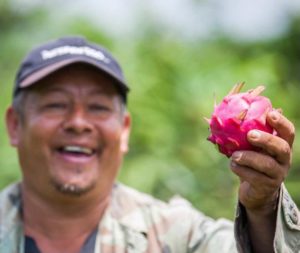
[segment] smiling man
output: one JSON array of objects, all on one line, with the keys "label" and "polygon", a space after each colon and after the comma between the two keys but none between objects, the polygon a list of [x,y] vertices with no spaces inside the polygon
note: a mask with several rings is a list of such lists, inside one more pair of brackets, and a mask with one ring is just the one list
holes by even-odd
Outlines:
[{"label": "smiling man", "polygon": [[11,145],[17,149],[22,175],[21,182],[7,187],[0,193],[0,252],[7,253],[23,252],[28,253],[98,253],[145,252],[149,253],[186,252],[211,253],[220,252],[226,253],[238,252],[299,252],[299,238],[298,211],[289,196],[282,183],[290,166],[292,144],[294,137],[294,126],[284,116],[277,113],[268,115],[268,122],[278,131],[278,136],[273,136],[266,133],[249,133],[249,142],[262,148],[262,152],[243,152],[234,154],[231,163],[232,171],[240,177],[241,181],[238,210],[235,222],[235,236],[232,222],[223,219],[213,220],[194,209],[186,200],[175,198],[168,203],[162,202],[128,187],[114,182],[128,148],[131,119],[126,107],[128,88],[119,65],[110,53],[99,45],[93,44],[80,37],[65,37],[47,43],[32,50],[23,61],[17,74],[12,105],[8,108],[6,116],[7,127]]},{"label": "smiling man", "polygon": [[105,75],[92,67],[77,63],[63,68],[41,80],[20,95],[19,102],[22,106],[23,120],[19,122],[12,107],[8,113],[9,122],[14,122],[10,129],[11,143],[18,148],[20,161],[24,176],[24,187],[34,188],[37,180],[40,184],[39,187],[45,187],[41,192],[50,193],[49,197],[53,195],[52,190],[56,190],[73,195],[92,192],[95,188],[99,188],[96,192],[107,196],[107,188],[109,192],[121,162],[123,154],[127,149],[127,140],[130,122],[129,116],[123,109],[122,100],[113,81]]}]

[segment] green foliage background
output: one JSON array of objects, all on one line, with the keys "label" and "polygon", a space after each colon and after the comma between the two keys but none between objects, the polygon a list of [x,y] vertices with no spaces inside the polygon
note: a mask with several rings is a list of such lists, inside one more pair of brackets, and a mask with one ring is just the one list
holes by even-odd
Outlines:
[{"label": "green foliage background", "polygon": [[[187,198],[199,209],[211,216],[233,218],[237,195],[238,180],[228,169],[228,159],[219,154],[206,139],[208,135],[208,127],[202,117],[210,117],[215,99],[218,103],[236,82],[246,81],[246,90],[263,83],[266,87],[265,95],[272,99],[274,107],[280,107],[298,129],[300,125],[299,95],[300,91],[300,22],[296,18],[283,36],[275,40],[252,43],[237,43],[221,35],[205,41],[188,41],[170,36],[166,30],[146,22],[141,24],[142,30],[138,37],[121,40],[112,39],[99,28],[82,18],[49,23],[47,12],[41,9],[34,9],[30,12],[21,12],[11,7],[8,1],[3,1],[0,5],[0,93],[0,114],[2,119],[0,125],[0,189],[21,177],[15,150],[9,146],[4,122],[5,110],[11,101],[11,92],[16,70],[25,53],[35,45],[50,39],[69,34],[80,34],[109,48],[120,61],[131,88],[128,107],[133,117],[133,127],[129,151],[118,179],[127,184],[166,200],[176,193]],[[299,138],[295,139],[293,164],[286,184],[295,201],[300,205],[300,193],[297,188],[300,182],[300,147]]]}]

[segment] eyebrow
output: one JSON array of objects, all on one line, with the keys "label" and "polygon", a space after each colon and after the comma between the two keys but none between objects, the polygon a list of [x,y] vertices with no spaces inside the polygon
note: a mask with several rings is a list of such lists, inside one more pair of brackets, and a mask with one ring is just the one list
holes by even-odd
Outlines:
[{"label": "eyebrow", "polygon": [[41,87],[40,90],[42,92],[62,92],[65,90],[60,87],[46,86],[43,87]]}]

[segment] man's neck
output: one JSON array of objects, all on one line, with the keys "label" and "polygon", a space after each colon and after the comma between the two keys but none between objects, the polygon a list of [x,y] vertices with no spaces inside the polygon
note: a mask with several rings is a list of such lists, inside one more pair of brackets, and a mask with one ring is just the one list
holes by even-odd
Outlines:
[{"label": "man's neck", "polygon": [[64,203],[57,202],[53,203],[46,201],[38,196],[29,192],[24,189],[22,193],[24,227],[25,235],[32,237],[35,241],[39,248],[43,253],[52,252],[79,252],[86,239],[97,226],[105,210],[108,205],[110,196],[106,196],[105,198],[92,201],[81,196],[74,200],[66,198],[66,202]]}]

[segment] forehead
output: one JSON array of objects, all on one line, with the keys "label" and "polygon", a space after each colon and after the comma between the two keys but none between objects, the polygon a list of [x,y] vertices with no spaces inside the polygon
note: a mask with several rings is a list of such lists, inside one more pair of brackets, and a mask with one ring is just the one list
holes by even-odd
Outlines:
[{"label": "forehead", "polygon": [[84,91],[91,90],[107,93],[117,93],[116,83],[113,79],[106,74],[93,67],[86,64],[73,64],[57,71],[44,78],[33,85],[32,84],[32,89],[44,92],[55,90],[79,89]]}]

